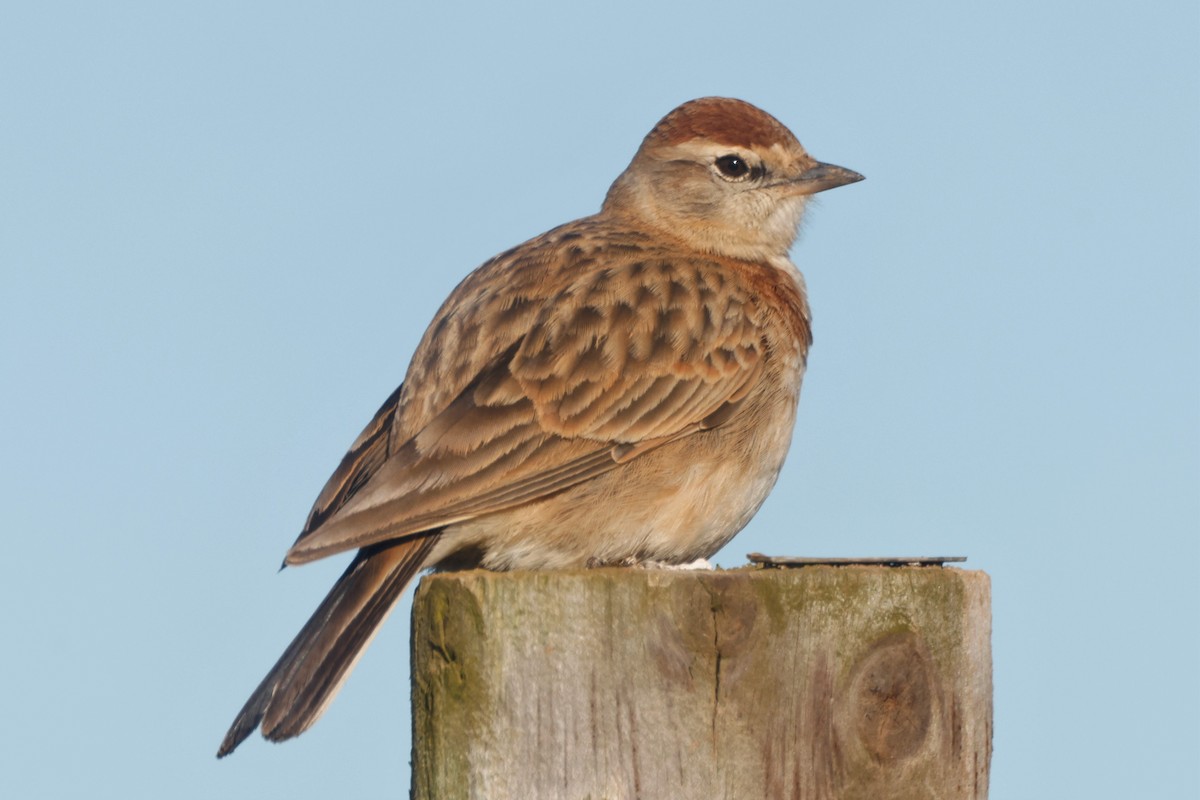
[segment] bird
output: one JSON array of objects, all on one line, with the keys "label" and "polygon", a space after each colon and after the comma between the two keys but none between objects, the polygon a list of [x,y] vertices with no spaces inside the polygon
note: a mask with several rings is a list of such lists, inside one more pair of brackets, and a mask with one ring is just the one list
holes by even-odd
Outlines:
[{"label": "bird", "polygon": [[711,556],[747,524],[775,485],[791,442],[800,389],[812,337],[805,283],[789,256],[810,195],[864,179],[858,172],[813,159],[787,127],[760,108],[736,98],[706,97],[680,104],[655,125],[609,190],[598,213],[552,229],[483,263],[451,292],[418,344],[402,383],[379,408],[326,483],[284,561],[287,567],[354,550],[352,562],[240,711],[218,749],[226,757],[257,728],[272,742],[302,734],[322,715],[409,582],[424,569],[559,569],[604,565],[682,565]]}]

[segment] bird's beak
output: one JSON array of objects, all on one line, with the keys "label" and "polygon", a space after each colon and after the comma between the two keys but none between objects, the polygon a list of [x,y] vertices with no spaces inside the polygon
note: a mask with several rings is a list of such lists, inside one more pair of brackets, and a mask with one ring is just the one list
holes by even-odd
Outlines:
[{"label": "bird's beak", "polygon": [[793,188],[796,194],[809,195],[863,180],[864,176],[852,170],[831,164],[818,162],[808,169],[792,182]]}]

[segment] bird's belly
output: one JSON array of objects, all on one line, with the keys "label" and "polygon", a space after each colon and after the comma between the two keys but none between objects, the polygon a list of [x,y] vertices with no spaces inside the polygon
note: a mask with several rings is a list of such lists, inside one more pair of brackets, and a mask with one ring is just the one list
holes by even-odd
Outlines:
[{"label": "bird's belly", "polygon": [[448,527],[434,555],[434,562],[465,551],[474,554],[470,560],[490,569],[562,569],[597,563],[657,562],[684,563],[713,555],[750,521],[774,486],[790,443],[794,403],[785,425],[757,426],[748,430],[720,429],[693,435],[646,454],[611,471],[538,502]]}]

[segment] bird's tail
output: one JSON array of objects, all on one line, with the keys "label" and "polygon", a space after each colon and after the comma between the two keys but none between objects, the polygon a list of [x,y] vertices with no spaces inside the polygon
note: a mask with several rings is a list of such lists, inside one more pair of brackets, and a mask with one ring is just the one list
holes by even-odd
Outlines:
[{"label": "bird's tail", "polygon": [[298,736],[322,715],[410,580],[422,568],[438,536],[428,535],[361,549],[331,591],[247,701],[230,728],[218,750],[218,758],[228,755],[261,724],[264,738],[277,742]]}]

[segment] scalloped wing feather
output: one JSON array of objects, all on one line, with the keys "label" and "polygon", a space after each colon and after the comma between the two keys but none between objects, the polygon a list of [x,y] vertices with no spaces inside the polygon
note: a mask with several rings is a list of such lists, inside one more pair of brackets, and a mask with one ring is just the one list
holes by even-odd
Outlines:
[{"label": "scalloped wing feather", "polygon": [[[431,387],[425,396],[398,393],[387,450],[381,451],[375,421],[360,439],[371,442],[349,469],[344,462],[330,482],[354,491],[326,489],[286,561],[298,564],[341,551],[414,534],[532,502],[588,480],[665,443],[726,421],[759,378],[766,353],[764,302],[742,281],[729,281],[722,271],[730,265],[706,260],[674,260],[638,247],[594,254],[558,243],[505,266],[515,277],[483,296],[473,290],[473,276],[465,280],[433,322],[443,335],[425,338],[404,387]],[[489,337],[491,358],[464,383],[461,363],[477,364]],[[431,412],[430,392],[444,398],[451,387],[459,393]],[[497,326],[495,316],[508,308],[507,325]],[[401,440],[398,430],[420,424]],[[558,263],[547,257],[547,249],[560,255]]]}]

